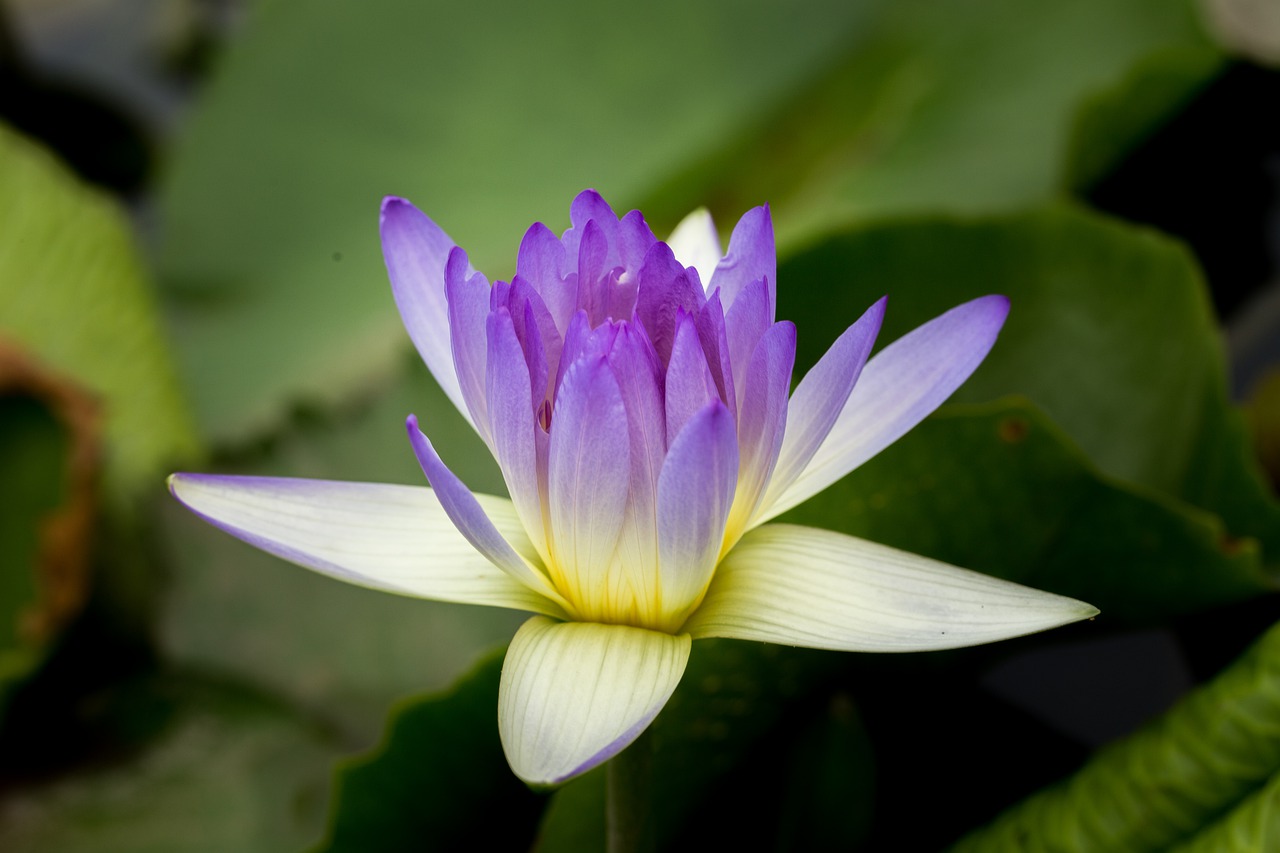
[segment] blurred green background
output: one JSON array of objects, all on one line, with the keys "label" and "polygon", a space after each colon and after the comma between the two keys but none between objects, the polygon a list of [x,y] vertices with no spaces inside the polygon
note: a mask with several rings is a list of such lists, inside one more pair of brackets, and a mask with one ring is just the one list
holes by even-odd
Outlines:
[{"label": "blurred green background", "polygon": [[877,297],[890,294],[882,345],[963,299],[1005,292],[1013,311],[994,353],[951,402],[902,441],[786,518],[851,533],[1092,602],[1103,612],[1096,621],[991,647],[902,657],[835,654],[715,640],[696,644],[687,677],[657,724],[655,829],[661,849],[896,850],[994,850],[1270,850],[1280,831],[1280,646],[1267,629],[1280,618],[1280,202],[1280,21],[1270,5],[1239,0],[712,2],[473,4],[371,0],[2,0],[0,25],[0,851],[221,851],[601,848],[603,783],[592,773],[551,795],[532,795],[507,770],[495,728],[498,663],[520,614],[404,599],[337,583],[261,554],[201,523],[165,495],[164,476],[174,469],[421,483],[401,425],[416,411],[456,472],[475,490],[502,493],[498,469],[415,356],[390,298],[375,228],[382,195],[405,195],[442,225],[492,279],[510,276],[521,233],[534,219],[563,230],[574,193],[593,185],[620,211],[638,207],[661,236],[694,206],[709,206],[724,235],[745,208],[770,201],[779,234],[779,313],[799,327],[798,376]]}]

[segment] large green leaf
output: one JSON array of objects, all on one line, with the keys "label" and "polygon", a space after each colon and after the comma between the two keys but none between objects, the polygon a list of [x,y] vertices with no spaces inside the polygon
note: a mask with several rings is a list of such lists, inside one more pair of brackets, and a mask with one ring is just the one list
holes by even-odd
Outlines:
[{"label": "large green leaf", "polygon": [[194,429],[179,391],[128,221],[118,204],[80,183],[46,151],[0,125],[0,275],[0,336],[17,343],[48,369],[72,379],[103,400],[107,451],[105,462],[106,494],[116,496],[158,483],[168,461],[195,453]]},{"label": "large green leaf", "polygon": [[941,4],[923,0],[899,0],[879,7],[875,16],[858,29],[842,62],[732,142],[727,152],[698,162],[666,184],[652,200],[667,216],[710,200],[718,213],[729,214],[768,199],[779,213],[779,233],[784,242],[853,222],[930,210],[969,214],[1012,209],[1041,201],[1059,191],[1065,164],[1076,159],[1076,114],[1100,96],[1124,112],[1124,120],[1087,110],[1111,131],[1111,155],[1165,121],[1171,101],[1214,74],[1212,60],[1180,65],[1178,77],[1132,87],[1127,81],[1134,76],[1147,80],[1152,57],[1176,54],[1214,55],[1199,28],[1194,2],[1146,0],[1030,4],[1011,0],[969,0]]},{"label": "large green leaf", "polygon": [[1008,209],[1056,193],[1075,108],[1090,93],[1109,88],[1149,53],[1203,44],[1189,2],[1100,0],[1043,6],[1009,0],[821,2],[786,8],[775,3],[587,3],[571,0],[526,7],[375,0],[359,4],[279,0],[256,7],[242,40],[231,48],[172,162],[161,200],[161,269],[202,427],[217,438],[240,437],[274,423],[293,399],[332,400],[403,348],[378,256],[375,206],[385,192],[410,196],[460,241],[480,268],[499,274],[511,270],[521,232],[536,217],[562,227],[573,192],[596,185],[621,207],[648,199],[651,220],[665,229],[689,208],[708,203],[727,217],[767,199],[774,202],[783,236],[829,230],[835,222],[900,211]]},{"label": "large green leaf", "polygon": [[0,801],[0,848],[10,853],[226,853],[271,853],[299,849],[320,837],[328,795],[328,767],[339,751],[330,735],[293,713],[240,688],[186,677],[168,677],[132,690],[119,699],[122,726],[160,725],[159,734],[135,753],[40,785],[12,791]]},{"label": "large green leaf", "polygon": [[1223,547],[1249,549],[1248,536],[1261,540],[1268,564],[1280,562],[1280,507],[1262,479],[1238,414],[1227,402],[1220,340],[1197,267],[1186,249],[1166,237],[1073,209],[1052,209],[1028,214],[968,221],[925,219],[870,226],[832,237],[785,263],[779,271],[779,315],[796,320],[799,331],[798,365],[811,364],[844,327],[884,292],[891,295],[882,340],[886,342],[964,300],[995,291],[1011,297],[1011,314],[993,352],[955,398],[964,401],[989,401],[1006,394],[1024,394],[1045,410],[1106,474],[1164,492],[1222,517],[1226,525]]},{"label": "large green leaf", "polygon": [[716,151],[760,105],[774,102],[832,59],[852,26],[878,4],[828,1],[787,7],[764,0],[691,4],[670,0],[644,4],[566,0],[534,5],[369,0],[358,4],[329,0],[277,0],[255,6],[242,38],[231,47],[173,162],[161,200],[163,230],[160,262],[201,424],[213,436],[240,435],[275,419],[291,395],[330,400],[404,347],[378,253],[378,200],[387,192],[411,197],[468,249],[481,269],[511,269],[521,234],[535,217],[567,225],[569,200],[583,187],[596,186],[623,204],[699,152]]},{"label": "large green leaf", "polygon": [[[288,698],[337,723],[358,739],[370,743],[382,726],[387,707],[398,698],[449,684],[482,650],[508,640],[522,617],[515,612],[423,601],[352,586],[299,568],[255,549],[204,523],[172,500],[164,500],[157,524],[170,577],[159,626],[160,643],[169,659],[230,674]],[[371,398],[348,410],[302,416],[287,436],[227,460],[224,466],[235,473],[426,484],[405,435],[404,417],[415,411],[435,441],[456,451],[446,458],[473,489],[503,494],[501,478],[479,439],[434,384],[415,356],[402,375],[367,390]]]},{"label": "large green leaf", "polygon": [[337,771],[338,782],[325,851],[403,851],[425,849],[526,849],[533,835],[543,798],[534,794],[510,772],[503,757],[497,726],[498,683],[504,652],[492,654],[449,691],[404,705],[393,715],[385,741],[373,754],[344,762]]},{"label": "large green leaf", "polygon": [[[1166,850],[1224,816],[1280,771],[1280,627],[1273,628],[1221,675],[1186,697],[1169,712],[1129,738],[1104,748],[1074,777],[1023,802],[956,844],[955,851],[1069,851],[1122,850],[1131,853]],[[1245,802],[1239,815],[1233,815],[1196,849],[1227,850],[1225,843],[1234,832],[1266,831],[1266,826],[1252,827],[1249,821],[1269,820],[1274,808],[1275,785],[1267,786],[1259,803]],[[1239,849],[1264,850],[1265,845]]]},{"label": "large green leaf", "polygon": [[1218,518],[1148,489],[1135,488],[1099,473],[1051,421],[1027,401],[1014,399],[987,404],[947,407],[849,476],[784,516],[784,520],[835,529],[1033,586],[1081,598],[1100,608],[1104,620],[1158,622],[1174,615],[1252,597],[1276,587],[1262,570],[1257,545],[1230,542]]}]

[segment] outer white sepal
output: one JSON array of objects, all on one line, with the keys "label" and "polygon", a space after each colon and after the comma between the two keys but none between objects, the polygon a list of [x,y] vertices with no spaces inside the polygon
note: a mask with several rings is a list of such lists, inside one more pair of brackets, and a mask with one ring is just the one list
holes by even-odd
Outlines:
[{"label": "outer white sepal", "polygon": [[[297,479],[176,474],[169,479],[170,490],[177,499],[202,518],[243,541],[296,564],[360,586],[434,600],[510,608],[563,617],[563,610],[489,562],[456,530],[431,489],[423,487]],[[504,537],[513,542],[528,540],[509,500],[477,494],[477,500]]]},{"label": "outer white sepal", "polygon": [[717,231],[710,213],[706,208],[698,208],[687,215],[676,227],[666,241],[676,259],[685,267],[693,266],[698,273],[703,289],[707,288],[718,264],[723,256]]},{"label": "outer white sepal", "polygon": [[696,638],[724,637],[844,651],[889,652],[927,651],[982,644],[1045,630],[1097,615],[1097,609],[1082,602],[1034,589],[835,532],[793,525],[765,525],[747,533],[722,562],[702,604],[682,629]]},{"label": "outer white sepal", "polygon": [[533,786],[556,785],[593,768],[617,754],[640,735],[667,702],[682,676],[690,653],[691,639],[628,626],[583,622],[562,623],[539,616],[526,621],[512,640],[503,666],[499,698],[499,729],[506,758],[517,776]]}]

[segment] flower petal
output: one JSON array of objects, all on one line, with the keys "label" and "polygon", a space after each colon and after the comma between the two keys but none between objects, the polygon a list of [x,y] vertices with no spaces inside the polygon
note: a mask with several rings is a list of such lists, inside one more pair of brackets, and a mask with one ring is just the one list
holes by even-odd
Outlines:
[{"label": "flower petal", "polygon": [[766,205],[748,210],[741,218],[732,232],[727,253],[719,263],[706,289],[708,294],[719,288],[726,313],[730,312],[738,296],[745,288],[762,279],[766,282],[767,306],[767,322],[773,321],[776,304],[776,255],[774,234],[769,207]]},{"label": "flower petal", "polygon": [[718,234],[710,212],[705,208],[699,208],[688,214],[674,229],[666,242],[682,265],[695,267],[704,290],[708,288],[717,265],[723,257]]},{"label": "flower petal", "polygon": [[555,561],[548,568],[565,573],[555,581],[574,601],[602,606],[614,594],[611,585],[625,580],[608,571],[624,518],[630,471],[629,429],[621,390],[605,356],[589,355],[570,366],[559,389],[550,434],[549,465],[549,516]]},{"label": "flower petal", "polygon": [[978,367],[994,344],[1010,306],[1006,297],[994,295],[969,301],[924,324],[886,347],[868,362],[831,431],[801,474],[754,523],[760,523],[808,499],[890,445],[945,401]]},{"label": "flower petal", "polygon": [[491,289],[487,280],[482,274],[472,272],[465,251],[456,246],[450,253],[446,267],[446,294],[451,348],[455,373],[472,422],[486,443],[492,446],[485,388],[486,366],[486,345],[485,324],[490,309]]},{"label": "flower petal", "polygon": [[[387,196],[383,201],[380,219],[380,231],[384,258],[396,303],[406,330],[424,361],[441,388],[467,420],[474,425],[471,413],[464,398],[454,365],[446,292],[446,267],[450,253],[456,244],[434,222],[405,199]],[[464,278],[470,277],[471,271],[469,267]]]},{"label": "flower petal", "polygon": [[[290,562],[360,586],[435,600],[512,608],[563,617],[563,609],[494,566],[459,533],[431,489],[423,487],[314,480],[175,473],[168,482],[172,495],[200,517],[243,541]],[[478,502],[504,536],[518,542],[524,535],[511,503],[502,498],[479,496]]]},{"label": "flower petal", "polygon": [[487,322],[487,374],[486,387],[490,419],[489,428],[494,456],[502,472],[508,493],[541,560],[547,560],[544,510],[539,482],[535,438],[535,418],[530,386],[530,372],[510,314],[505,308],[489,314]]},{"label": "flower petal", "polygon": [[644,731],[668,700],[684,673],[691,645],[688,635],[676,636],[628,626],[577,622],[559,623],[543,617],[533,617],[518,630],[508,650],[501,677],[498,714],[501,739],[507,759],[517,776],[532,785],[555,785],[587,771],[616,755]]},{"label": "flower petal", "polygon": [[785,435],[768,489],[758,512],[761,517],[768,517],[767,509],[800,474],[829,434],[858,380],[882,324],[887,298],[881,298],[841,335],[816,364],[806,374],[788,401]]},{"label": "flower petal", "polygon": [[755,516],[770,482],[785,434],[788,414],[788,395],[796,348],[796,329],[790,321],[780,321],[769,328],[760,340],[744,373],[738,423],[738,444],[741,461],[741,468],[725,543],[729,548],[747,528],[750,520]]},{"label": "flower petal", "polygon": [[[519,537],[509,537],[497,528],[477,498],[443,462],[426,436],[419,428],[416,417],[411,415],[406,425],[414,452],[444,511],[464,538],[490,562],[519,582],[557,604],[565,605],[563,598],[553,589],[544,575],[532,566],[538,555],[521,525]],[[518,553],[516,545],[523,546]]]},{"label": "flower petal", "polygon": [[721,563],[704,602],[683,628],[696,638],[725,637],[844,651],[893,652],[937,650],[981,644],[1037,632],[1095,616],[1098,610],[1080,601],[1044,592],[839,533],[800,526],[779,524],[760,527],[748,533]]},{"label": "flower petal", "polygon": [[732,416],[722,402],[715,399],[690,419],[671,445],[658,482],[658,528],[661,595],[660,608],[662,619],[678,628],[691,608],[698,603],[714,570],[721,546],[738,476],[739,460],[735,426]]},{"label": "flower petal", "polygon": [[688,421],[711,401],[720,398],[698,335],[695,321],[681,309],[676,318],[674,341],[670,353],[670,359],[665,377],[665,433],[667,443],[673,442]]}]

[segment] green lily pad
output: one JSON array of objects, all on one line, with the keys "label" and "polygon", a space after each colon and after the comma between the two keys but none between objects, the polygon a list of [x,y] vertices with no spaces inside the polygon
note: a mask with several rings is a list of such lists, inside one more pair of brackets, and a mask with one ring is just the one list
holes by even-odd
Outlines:
[{"label": "green lily pad", "polygon": [[[1004,330],[987,360],[955,396],[956,401],[989,401],[1010,394],[1024,395],[1042,407],[1105,475],[1162,492],[1221,517],[1225,523],[1224,546],[1248,550],[1256,537],[1269,566],[1280,562],[1280,506],[1265,484],[1238,413],[1228,403],[1219,336],[1197,267],[1182,245],[1157,234],[1074,209],[1051,209],[1027,214],[967,221],[924,219],[868,226],[833,237],[784,263],[779,272],[779,316],[795,319],[799,332],[798,368],[813,363],[848,323],[885,292],[891,295],[881,340],[887,342],[964,300],[991,292],[1008,294],[1013,306]],[[884,456],[890,465],[900,451],[889,447]],[[822,300],[811,299],[815,286],[824,288]]]},{"label": "green lily pad", "polygon": [[[1280,627],[1273,627],[1225,671],[1137,733],[1102,750],[1074,776],[1010,809],[989,825],[965,837],[952,849],[962,851],[1027,850],[1027,839],[1037,839],[1037,849],[1060,851],[1121,850],[1137,853],[1166,850],[1178,842],[1187,840],[1238,807],[1240,812],[1226,817],[1226,825],[1208,830],[1204,842],[1228,842],[1233,835],[1260,830],[1252,821],[1273,821],[1275,784],[1266,785],[1280,768]],[[1201,846],[1190,849],[1230,850],[1230,844]],[[1257,791],[1266,798],[1258,804],[1245,801]],[[1233,848],[1261,850],[1267,846]]]},{"label": "green lily pad", "polygon": [[759,107],[775,101],[834,59],[846,36],[874,5],[829,1],[788,8],[769,2],[586,4],[569,0],[526,6],[489,2],[444,5],[394,0],[351,3],[280,0],[255,7],[242,36],[228,51],[174,157],[159,201],[163,228],[159,262],[182,352],[181,361],[204,431],[215,438],[242,437],[275,423],[294,399],[331,401],[406,349],[380,259],[377,236],[378,200],[387,193],[411,197],[468,250],[479,269],[511,270],[521,235],[535,217],[564,226],[573,194],[593,185],[622,205],[699,152],[716,151]]},{"label": "green lily pad", "polygon": [[143,713],[162,716],[160,733],[137,752],[45,783],[11,791],[0,800],[0,849],[25,853],[137,853],[142,850],[175,853],[264,853],[300,849],[320,837],[328,798],[328,767],[340,750],[327,733],[280,706],[232,686],[183,677],[171,677],[143,688],[125,713],[127,725],[137,726]]},{"label": "green lily pad", "polygon": [[[1064,166],[1080,160],[1078,112],[1086,112],[1086,130],[1105,124],[1106,140],[1093,139],[1088,165],[1101,166],[1104,143],[1113,155],[1162,123],[1176,95],[1210,79],[1217,71],[1211,60],[1161,67],[1157,57],[1190,54],[1212,57],[1218,54],[1201,32],[1195,3],[1152,0],[1035,5],[1009,0],[973,0],[956,4],[900,0],[880,5],[856,31],[841,62],[730,142],[727,150],[697,162],[662,185],[650,204],[670,217],[702,203],[727,216],[768,199],[775,207],[780,239],[789,245],[852,223],[925,212],[974,214],[1022,208],[1059,194]],[[1113,110],[1098,110],[1100,98]]]},{"label": "green lily pad", "polygon": [[128,220],[120,207],[99,192],[80,183],[54,157],[30,141],[0,125],[0,250],[0,336],[19,346],[49,370],[66,376],[101,398],[105,414],[104,493],[116,500],[157,484],[168,462],[196,454],[193,425],[181,396]]},{"label": "green lily pad", "polygon": [[529,845],[544,798],[533,793],[510,772],[503,757],[497,726],[498,685],[504,651],[488,656],[449,691],[402,705],[392,716],[385,741],[372,755],[343,762],[337,772],[338,786],[327,839],[321,849],[332,851],[393,851],[420,849],[427,842],[439,849],[525,849]]}]

